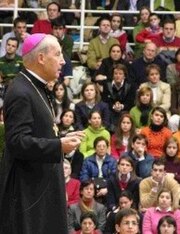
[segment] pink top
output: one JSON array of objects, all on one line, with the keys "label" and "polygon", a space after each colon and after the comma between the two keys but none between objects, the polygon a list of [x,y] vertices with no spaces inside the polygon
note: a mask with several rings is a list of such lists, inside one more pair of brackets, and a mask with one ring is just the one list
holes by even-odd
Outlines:
[{"label": "pink top", "polygon": [[161,217],[166,216],[164,215],[169,215],[173,217],[176,221],[177,225],[177,233],[180,233],[180,211],[179,209],[175,211],[160,211],[155,209],[157,208],[154,207],[148,208],[144,216],[143,221],[143,233],[146,234],[157,234],[157,229],[158,223]]}]

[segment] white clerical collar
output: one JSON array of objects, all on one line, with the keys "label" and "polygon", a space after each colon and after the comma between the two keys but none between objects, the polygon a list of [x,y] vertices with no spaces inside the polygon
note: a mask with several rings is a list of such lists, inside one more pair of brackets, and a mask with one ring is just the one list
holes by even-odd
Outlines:
[{"label": "white clerical collar", "polygon": [[41,82],[45,84],[47,84],[47,81],[46,81],[42,78],[32,71],[28,69],[26,70],[31,74],[37,79]]}]

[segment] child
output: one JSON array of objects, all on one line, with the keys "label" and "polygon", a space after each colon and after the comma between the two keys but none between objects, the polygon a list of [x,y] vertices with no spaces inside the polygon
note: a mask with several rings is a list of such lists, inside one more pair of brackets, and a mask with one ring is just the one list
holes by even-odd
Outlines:
[{"label": "child", "polygon": [[137,95],[137,99],[136,104],[130,111],[130,115],[131,115],[135,124],[136,128],[142,128],[140,127],[145,126],[149,125],[150,119],[150,114],[153,107],[152,106],[153,99],[153,95],[152,91],[150,87],[141,87],[138,91]]},{"label": "child", "polygon": [[155,13],[151,13],[149,19],[149,27],[148,27],[141,31],[136,35],[136,41],[140,43],[145,43],[153,41],[153,39],[157,37],[161,32],[162,34],[162,28],[160,26],[160,20],[159,16]]},{"label": "child", "polygon": [[118,160],[119,158],[122,154],[123,153],[127,151],[130,145],[131,140],[135,133],[135,128],[134,123],[132,118],[128,113],[124,113],[120,118],[117,126],[115,134],[112,135],[111,142],[111,153],[114,158]]},{"label": "child", "polygon": [[164,154],[162,158],[164,159],[165,163],[165,169],[168,175],[172,176],[175,179],[180,183],[180,159],[178,157],[179,144],[176,138],[172,137],[165,142],[164,147]]},{"label": "child", "polygon": [[136,175],[142,178],[145,178],[151,175],[152,164],[154,160],[152,156],[148,154],[147,153],[148,140],[145,135],[140,134],[136,134],[132,139],[131,150],[127,152],[124,154],[122,154],[128,156],[134,161],[135,167]]},{"label": "child", "polygon": [[88,118],[89,126],[84,130],[85,134],[85,137],[81,143],[79,148],[80,152],[84,155],[84,159],[85,158],[92,155],[94,152],[95,154],[94,144],[93,146],[94,141],[97,137],[102,136],[109,141],[110,141],[110,134],[102,125],[102,120],[101,113],[98,111],[92,111],[89,115],[89,120]]}]

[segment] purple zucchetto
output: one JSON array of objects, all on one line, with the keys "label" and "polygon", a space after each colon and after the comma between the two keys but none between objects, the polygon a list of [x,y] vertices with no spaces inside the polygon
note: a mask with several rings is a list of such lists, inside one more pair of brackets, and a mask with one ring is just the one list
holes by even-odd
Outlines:
[{"label": "purple zucchetto", "polygon": [[22,48],[22,56],[24,56],[30,52],[45,38],[46,34],[42,33],[37,33],[30,35],[24,40]]}]

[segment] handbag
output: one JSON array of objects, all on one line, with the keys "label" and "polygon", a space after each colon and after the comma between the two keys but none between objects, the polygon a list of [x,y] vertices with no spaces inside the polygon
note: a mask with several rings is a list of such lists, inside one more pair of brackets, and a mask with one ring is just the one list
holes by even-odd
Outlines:
[{"label": "handbag", "polygon": [[97,190],[104,188],[108,187],[107,186],[107,182],[106,179],[102,178],[92,178],[92,179],[94,182],[96,189],[99,189]]}]

